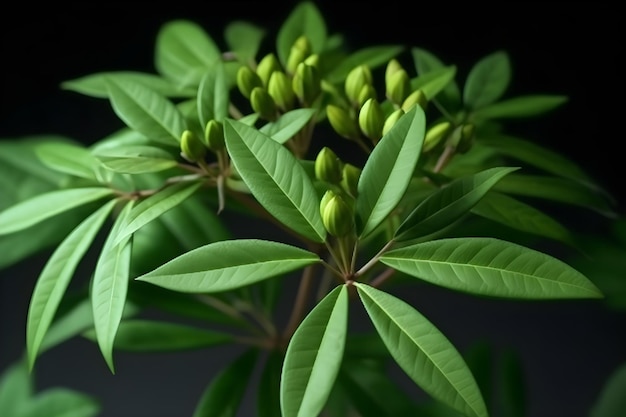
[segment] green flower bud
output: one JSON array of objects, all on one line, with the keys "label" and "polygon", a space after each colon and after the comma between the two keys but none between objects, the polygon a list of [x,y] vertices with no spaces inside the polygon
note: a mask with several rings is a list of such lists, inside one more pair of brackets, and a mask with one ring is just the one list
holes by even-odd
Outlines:
[{"label": "green flower bud", "polygon": [[288,56],[286,65],[286,69],[289,74],[294,74],[298,65],[304,61],[311,53],[311,47],[310,43],[304,35],[299,37],[291,48]]},{"label": "green flower bud", "polygon": [[385,74],[385,83],[386,85],[390,83],[390,77],[399,71],[404,71],[404,69],[397,59],[394,58],[389,61],[386,67]]},{"label": "green flower bud", "polygon": [[224,148],[225,144],[224,134],[223,129],[223,125],[219,122],[213,119],[206,124],[205,130],[205,142],[208,148],[213,151],[216,152]]},{"label": "green flower bud", "polygon": [[373,99],[369,99],[362,107],[359,113],[358,122],[362,133],[375,143],[382,137],[382,131],[384,123],[384,115],[381,107],[377,100]]},{"label": "green flower bud", "polygon": [[358,193],[357,188],[359,178],[362,170],[355,166],[348,163],[343,164],[342,179],[340,184],[343,190],[349,195],[355,199]]},{"label": "green flower bud", "polygon": [[312,66],[318,69],[319,71],[320,59],[320,58],[318,54],[311,54],[313,55],[309,55],[303,62],[307,65]]},{"label": "green flower bud", "polygon": [[257,87],[252,90],[250,100],[252,108],[262,118],[269,121],[275,121],[278,116],[278,109],[274,100],[270,94],[263,87]]},{"label": "green flower bud", "polygon": [[397,109],[388,116],[385,120],[383,127],[382,134],[383,136],[387,134],[388,132],[395,124],[400,118],[401,116],[405,114],[405,111],[401,109]]},{"label": "green flower bud", "polygon": [[401,105],[405,99],[408,95],[411,87],[410,84],[410,80],[408,74],[402,69],[400,69],[388,77],[387,76],[386,89],[386,96],[393,104]]},{"label": "green flower bud", "polygon": [[342,178],[342,162],[334,152],[329,147],[323,147],[318,154],[316,158],[314,167],[315,171],[315,175],[317,179],[333,184],[339,184]]},{"label": "green flower bud", "polygon": [[295,94],[303,105],[307,106],[311,105],[320,94],[321,92],[321,78],[318,70],[316,67],[308,65],[304,63],[300,63],[297,68],[292,80],[292,87]]},{"label": "green flower bud", "polygon": [[[325,195],[322,199],[322,203],[320,205],[322,221],[327,231],[332,235],[338,237],[342,237],[346,236],[352,232],[354,228],[354,216],[353,211],[343,198],[342,196],[331,191],[327,191]],[[333,194],[329,197],[325,196],[330,193]]]},{"label": "green flower bud", "polygon": [[203,143],[199,140],[193,132],[189,130],[185,130],[182,134],[180,144],[181,154],[184,158],[190,162],[195,162],[203,160],[206,154],[207,150]]},{"label": "green flower bud", "polygon": [[422,148],[422,152],[427,152],[435,147],[442,139],[448,135],[452,127],[451,122],[445,121],[437,124],[428,129],[425,135],[424,142]]},{"label": "green flower bud", "polygon": [[470,123],[469,123],[462,126],[461,131],[460,140],[456,150],[460,153],[464,153],[468,151],[471,147],[474,141],[475,135],[475,125]]},{"label": "green flower bud", "polygon": [[360,133],[356,118],[351,116],[349,112],[343,108],[335,105],[330,104],[326,106],[326,114],[331,125],[336,132],[342,137],[353,140],[360,137]]},{"label": "green flower bud", "polygon": [[324,194],[321,199],[319,207],[320,207],[320,213],[324,213],[324,211],[328,203],[336,194],[337,193],[330,189],[328,189]]},{"label": "green flower bud", "polygon": [[345,86],[344,86],[346,95],[352,103],[357,104],[360,93],[364,85],[373,85],[373,80],[371,71],[369,67],[365,65],[359,65],[351,70],[348,74],[345,81]]},{"label": "green flower bud", "polygon": [[362,107],[366,101],[370,99],[370,98],[377,99],[377,96],[376,91],[373,86],[368,84],[369,85],[364,85],[359,94],[358,101],[359,108],[360,107]]},{"label": "green flower bud", "polygon": [[262,80],[257,73],[247,66],[241,66],[237,73],[237,86],[239,90],[245,98],[249,99],[251,92],[255,87],[259,87],[263,86]]},{"label": "green flower bud", "polygon": [[428,99],[422,90],[418,89],[411,93],[402,103],[401,108],[407,113],[413,105],[418,104],[425,111],[428,103]]},{"label": "green flower bud", "polygon": [[295,100],[295,95],[291,84],[291,80],[283,71],[274,71],[269,80],[268,85],[268,92],[272,97],[279,108],[284,111],[292,110]]},{"label": "green flower bud", "polygon": [[265,55],[258,64],[256,71],[263,83],[263,86],[267,86],[272,73],[275,71],[282,71],[281,65],[279,61],[274,53],[270,53]]}]

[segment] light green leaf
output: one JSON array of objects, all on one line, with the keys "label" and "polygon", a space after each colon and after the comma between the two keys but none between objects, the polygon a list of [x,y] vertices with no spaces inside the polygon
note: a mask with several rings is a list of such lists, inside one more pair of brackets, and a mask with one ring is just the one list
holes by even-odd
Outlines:
[{"label": "light green leaf", "polygon": [[568,101],[569,97],[561,95],[538,95],[528,95],[516,97],[485,106],[472,113],[474,118],[478,120],[523,118],[537,116],[548,112],[560,106]]},{"label": "light green leaf", "polygon": [[228,116],[229,100],[229,90],[226,82],[224,64],[220,61],[215,61],[205,73],[200,83],[198,90],[197,101],[198,119],[203,130],[211,119],[221,122]]},{"label": "light green leaf", "polygon": [[310,1],[303,1],[296,4],[279,29],[276,38],[276,50],[279,61],[284,65],[286,64],[290,50],[294,43],[300,36],[304,35],[310,43],[313,53],[321,53],[327,41],[327,30],[324,18],[314,2]]},{"label": "light green leaf", "polygon": [[422,315],[408,304],[392,295],[362,283],[355,283],[358,293],[369,316],[393,358],[412,380],[431,396],[468,416],[487,417],[488,413],[480,391],[471,372],[460,354],[447,338],[430,322]]},{"label": "light green leaf", "polygon": [[136,278],[171,290],[185,292],[217,292],[237,288],[285,273],[293,271],[314,263],[319,262],[320,258],[316,254],[294,246],[276,242],[253,239],[235,239],[211,243],[185,253],[148,273]]},{"label": "light green leaf", "polygon": [[380,261],[386,265],[412,276],[416,277],[434,284],[460,291],[488,296],[527,299],[602,298],[602,294],[591,281],[582,274],[562,261],[547,254],[513,243],[493,238],[450,238],[421,243],[392,250],[381,256]]},{"label": "light green leaf", "polygon": [[253,62],[259,50],[261,44],[266,34],[266,30],[262,27],[256,25],[245,21],[236,20],[229,23],[224,30],[224,38],[229,49],[240,63],[247,65]]},{"label": "light green leaf", "polygon": [[[14,185],[20,183],[17,192],[25,188],[31,189],[31,183],[38,190],[44,190],[46,186],[52,186],[56,187],[61,185],[66,176],[56,171],[52,170],[41,162],[35,152],[36,147],[45,143],[70,143],[74,142],[65,137],[56,135],[36,135],[34,136],[27,136],[16,139],[3,139],[0,143],[0,171],[3,177],[7,174],[14,176],[6,185]],[[0,209],[10,202],[4,199],[0,201]]]},{"label": "light green leaf", "polygon": [[217,60],[221,60],[221,53],[217,45],[202,27],[196,23],[188,20],[178,19],[167,22],[162,26],[157,35],[155,51],[155,66],[158,72],[182,86],[197,86],[206,69]]},{"label": "light green leaf", "polygon": [[177,162],[174,158],[171,153],[158,147],[142,145],[131,145],[113,149],[104,149],[94,153],[96,158],[108,169],[119,173],[138,174],[162,171],[176,166]]},{"label": "light green leaf", "polygon": [[518,169],[513,167],[493,167],[475,174],[457,178],[431,194],[424,200],[409,214],[396,231],[394,239],[398,241],[406,240],[429,235],[443,229],[468,213],[502,177]]},{"label": "light green leaf", "polygon": [[413,91],[419,89],[423,91],[428,100],[432,100],[452,82],[453,82],[457,68],[454,66],[443,67],[426,73],[417,77],[411,81],[411,87]]},{"label": "light green leaf", "polygon": [[589,417],[611,417],[620,415],[626,407],[626,397],[624,393],[626,389],[626,363],[623,363],[614,369],[604,383],[590,410]]},{"label": "light green leaf", "polygon": [[312,182],[298,161],[288,149],[257,130],[240,122],[226,119],[224,129],[227,148],[237,171],[259,203],[272,215],[286,226],[305,237],[316,242],[324,242],[326,235],[319,210],[319,197]]},{"label": "light green leaf", "polygon": [[182,88],[175,85],[170,81],[154,74],[134,71],[111,71],[92,74],[75,79],[66,81],[61,84],[61,88],[97,98],[109,98],[109,93],[106,82],[107,79],[120,80],[136,84],[140,84],[166,97],[191,97],[195,95],[195,90],[191,88]]},{"label": "light green leaf", "polygon": [[270,122],[261,127],[259,131],[269,136],[277,142],[283,144],[293,137],[297,133],[309,122],[316,112],[316,109],[309,108],[293,109],[285,113],[277,120],[274,122]]},{"label": "light green leaf", "polygon": [[91,396],[72,390],[65,388],[55,388],[47,389],[39,394],[31,401],[23,407],[18,417],[95,417],[100,413],[101,407],[98,401]]},{"label": "light green leaf", "polygon": [[46,142],[35,147],[35,152],[38,158],[47,166],[57,171],[71,175],[95,181],[99,181],[98,175],[96,174],[100,164],[98,160],[90,153],[88,149],[78,144],[64,143]]},{"label": "light green leaf", "polygon": [[192,417],[235,417],[245,393],[253,371],[255,367],[255,363],[258,355],[256,351],[251,349],[246,351],[238,357],[217,374],[203,392],[202,396],[195,409]]},{"label": "light green leaf", "polygon": [[118,117],[128,126],[144,135],[153,141],[172,146],[178,146],[182,133],[187,127],[185,119],[174,103],[155,91],[141,84],[119,79],[106,79],[111,105]]},{"label": "light green leaf", "polygon": [[271,351],[268,355],[261,374],[256,395],[256,401],[258,413],[258,417],[276,417],[281,415],[280,402],[280,381],[283,361],[284,357],[282,353],[275,351]]},{"label": "light green leaf", "polygon": [[471,68],[466,81],[463,92],[463,100],[466,107],[471,110],[476,110],[496,102],[504,93],[508,87],[511,79],[511,67],[508,55],[503,51],[497,51],[482,58]]},{"label": "light green leaf", "polygon": [[423,142],[425,129],[425,115],[420,106],[415,106],[402,116],[387,134],[382,137],[366,161],[358,182],[358,196],[356,202],[357,226],[360,237],[364,237],[371,232],[391,213],[403,196],[410,182],[420,154]]},{"label": "light green leaf", "polygon": [[179,182],[172,185],[167,186],[136,204],[128,215],[124,224],[120,226],[119,232],[113,244],[116,245],[146,224],[154,220],[167,211],[173,208],[188,198],[201,187],[202,183],[198,182]]},{"label": "light green leaf", "polygon": [[[419,77],[423,77],[433,72],[437,74],[445,68],[449,67],[442,62],[437,56],[423,48],[413,47],[411,51],[415,67]],[[436,96],[436,100],[441,102],[444,108],[451,110],[457,110],[461,105],[461,93],[458,84],[452,79],[444,88],[441,93]]]},{"label": "light green leaf", "polygon": [[36,283],[32,294],[27,317],[27,348],[29,367],[32,369],[45,335],[53,319],[58,307],[78,264],[91,245],[102,225],[115,205],[115,200],[111,200],[79,224],[77,228],[72,231],[55,250],[46,263]]},{"label": "light green leaf", "polygon": [[0,415],[5,416],[18,416],[21,409],[30,401],[34,391],[34,387],[29,370],[28,366],[25,361],[21,360],[9,365],[0,375]]},{"label": "light green leaf", "polygon": [[322,411],[333,386],[342,362],[347,330],[348,306],[348,288],[344,284],[335,288],[323,298],[303,320],[289,342],[283,366],[280,391],[282,417],[303,417],[316,416]]},{"label": "light green leaf", "polygon": [[369,47],[358,50],[341,60],[339,64],[333,68],[325,78],[329,83],[339,83],[344,81],[351,70],[360,65],[364,65],[372,69],[374,69],[386,64],[391,59],[399,55],[405,48],[401,45],[382,45]]},{"label": "light green leaf", "polygon": [[78,188],[49,191],[32,197],[18,203],[0,212],[0,235],[7,234],[23,230],[40,222],[76,207],[104,198],[113,194],[113,190],[102,187],[85,187],[83,188]]}]

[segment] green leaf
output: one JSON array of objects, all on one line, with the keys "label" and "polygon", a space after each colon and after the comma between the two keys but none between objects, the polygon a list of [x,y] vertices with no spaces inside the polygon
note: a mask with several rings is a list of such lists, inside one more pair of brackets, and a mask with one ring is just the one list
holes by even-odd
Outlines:
[{"label": "green leaf", "polygon": [[18,417],[95,417],[101,412],[101,407],[98,401],[91,396],[72,390],[65,388],[55,388],[47,389],[39,394],[22,409]]},{"label": "green leaf", "polygon": [[281,243],[254,239],[235,239],[225,241],[215,242],[190,251],[135,279],[176,291],[201,293],[206,292],[217,292],[237,288],[282,274],[296,270],[320,261],[316,254],[297,247]]},{"label": "green leaf", "polygon": [[128,126],[144,135],[153,141],[172,146],[178,146],[182,133],[187,127],[185,119],[174,103],[155,91],[141,84],[119,79],[106,79],[111,105],[118,117]]},{"label": "green leaf", "polygon": [[167,211],[173,208],[188,198],[201,187],[202,183],[198,182],[179,182],[172,185],[167,186],[136,204],[128,215],[124,224],[120,226],[119,232],[113,245],[117,245],[123,240],[135,232],[143,226],[157,218]]},{"label": "green leaf", "polygon": [[342,362],[347,330],[348,306],[348,288],[344,285],[336,287],[321,300],[311,311],[300,324],[290,341],[287,349],[282,371],[280,396],[282,413],[282,417],[300,417],[317,416],[322,410],[328,398]]},{"label": "green leaf", "polygon": [[109,72],[101,72],[66,81],[61,84],[61,88],[96,98],[109,98],[109,93],[106,81],[108,79],[136,84],[140,84],[166,97],[191,97],[195,95],[195,90],[190,88],[182,88],[173,84],[172,82],[160,76],[148,73],[133,71],[111,71]]},{"label": "green leaf", "polygon": [[513,167],[496,167],[487,169],[478,173],[456,179],[434,192],[424,200],[409,214],[396,231],[394,239],[400,241],[429,235],[443,229],[469,212],[502,177],[518,169]]},{"label": "green leaf", "polygon": [[0,235],[17,232],[37,224],[42,221],[74,208],[103,198],[114,194],[112,189],[101,187],[85,187],[83,188],[77,188],[49,191],[32,197],[18,203],[0,212]]},{"label": "green leaf", "polygon": [[357,224],[360,237],[364,237],[371,232],[391,213],[403,196],[410,182],[420,154],[423,142],[425,129],[425,115],[420,106],[415,106],[402,116],[387,134],[382,137],[366,161],[358,182],[358,196],[356,200]]},{"label": "green leaf", "polygon": [[472,208],[471,212],[485,218],[505,225],[514,229],[540,236],[542,236],[562,242],[569,245],[576,246],[573,235],[558,221],[537,209],[510,196],[491,190]]},{"label": "green leaf", "polygon": [[468,416],[487,417],[488,413],[479,389],[470,370],[462,357],[448,339],[431,323],[422,315],[408,304],[392,295],[362,283],[355,283],[358,293],[369,316],[393,358],[412,380],[431,396]]},{"label": "green leaf", "polygon": [[237,20],[229,23],[224,30],[224,38],[228,46],[228,50],[232,52],[237,60],[241,63],[247,65],[253,62],[260,48],[262,41],[266,34],[266,30],[262,27],[256,25],[249,22]]},{"label": "green leaf", "polygon": [[450,238],[412,245],[387,252],[379,259],[382,263],[410,275],[434,284],[460,291],[482,295],[526,299],[601,298],[603,294],[582,274],[562,261],[547,254],[513,243],[493,238]]},{"label": "green leaf", "polygon": [[155,51],[155,66],[158,72],[182,86],[197,85],[208,67],[216,61],[221,59],[221,53],[217,45],[202,27],[193,21],[178,19],[167,22],[162,26],[157,35]]},{"label": "green leaf", "polygon": [[379,67],[385,64],[391,59],[399,55],[404,50],[404,46],[400,45],[382,45],[363,48],[354,52],[345,58],[335,67],[331,71],[325,78],[329,82],[337,84],[344,81],[351,70],[360,65],[364,65],[372,69]]},{"label": "green leaf", "polygon": [[280,402],[280,381],[283,361],[284,357],[282,353],[275,351],[271,351],[268,355],[260,377],[256,398],[258,417],[276,417],[281,415]]},{"label": "green leaf", "polygon": [[[419,77],[423,77],[433,72],[437,74],[444,69],[449,67],[442,62],[437,56],[423,48],[413,47],[411,51],[415,67]],[[441,102],[444,108],[451,110],[457,110],[461,105],[461,93],[458,84],[452,79],[443,89],[440,94],[437,95],[436,100]]]},{"label": "green leaf", "polygon": [[117,217],[105,241],[101,252],[97,260],[91,286],[91,296],[95,333],[100,350],[110,370],[114,374],[113,347],[117,330],[122,317],[125,305],[130,275],[130,267],[132,243],[128,234],[125,239],[118,241],[119,232],[132,212],[134,202],[128,202]]},{"label": "green leaf", "polygon": [[160,148],[152,146],[140,145],[131,145],[119,148],[111,149],[105,149],[95,153],[95,157],[109,170],[120,173],[135,174],[163,171],[176,166],[178,162],[174,158],[171,153]]},{"label": "green leaf", "polygon": [[624,395],[626,388],[626,363],[623,363],[614,369],[602,386],[599,394],[595,400],[589,413],[589,417],[610,417],[620,415],[626,407],[626,398]]},{"label": "green leaf", "polygon": [[5,416],[18,416],[21,409],[30,401],[34,391],[34,387],[28,367],[25,361],[21,360],[9,365],[0,375],[0,415]]},{"label": "green leaf", "polygon": [[322,15],[314,2],[310,1],[303,1],[296,4],[296,5],[280,27],[276,37],[276,48],[278,59],[283,65],[286,64],[289,53],[294,43],[300,36],[304,35],[310,43],[313,53],[320,53],[325,45],[327,37],[327,30],[323,15]]},{"label": "green leaf", "polygon": [[411,87],[413,91],[419,89],[423,91],[428,100],[432,100],[452,82],[453,82],[457,69],[453,64],[453,66],[443,67],[431,71],[417,77],[411,81]]},{"label": "green leaf", "polygon": [[[233,336],[223,333],[188,325],[150,320],[133,319],[121,321],[115,338],[114,349],[132,352],[167,352],[200,349],[232,342]],[[82,334],[89,339],[95,340],[95,332],[89,331]]]},{"label": "green leaf", "polygon": [[511,67],[508,55],[503,51],[497,51],[482,58],[471,68],[466,81],[463,92],[463,100],[466,107],[472,110],[476,110],[496,102],[504,93],[508,87],[511,80]]},{"label": "green leaf", "polygon": [[254,196],[265,209],[284,225],[305,237],[316,242],[324,242],[326,235],[319,210],[319,198],[312,182],[294,155],[285,147],[254,128],[239,122],[226,119],[224,129],[227,148],[236,169]]},{"label": "green leaf", "polygon": [[561,95],[528,95],[516,97],[485,106],[473,112],[473,117],[477,120],[503,119],[524,118],[537,116],[548,112],[560,106],[568,101],[569,97]]},{"label": "green leaf", "polygon": [[293,137],[297,133],[308,123],[309,123],[316,112],[316,110],[311,108],[302,108],[289,111],[283,114],[279,119],[274,122],[270,122],[261,127],[259,131],[269,136],[277,142],[283,144]]},{"label": "green leaf", "polygon": [[27,317],[27,348],[29,367],[32,369],[45,335],[54,317],[60,302],[79,263],[89,248],[107,217],[115,205],[115,200],[111,200],[79,224],[77,228],[72,231],[55,250],[46,263],[36,283],[32,294]]},{"label": "green leaf", "polygon": [[258,354],[255,350],[250,349],[243,353],[216,375],[204,391],[201,398],[196,407],[192,417],[236,417],[238,409],[246,391],[248,384],[253,372]]},{"label": "green leaf", "polygon": [[198,90],[197,100],[198,118],[203,131],[209,121],[214,120],[221,122],[228,116],[229,100],[229,90],[226,81],[224,65],[221,61],[215,61],[205,73],[200,83]]},{"label": "green leaf", "polygon": [[99,161],[90,153],[88,149],[78,144],[64,143],[47,142],[36,146],[35,151],[38,158],[47,166],[59,172],[99,182],[99,178],[97,174],[99,166]]}]

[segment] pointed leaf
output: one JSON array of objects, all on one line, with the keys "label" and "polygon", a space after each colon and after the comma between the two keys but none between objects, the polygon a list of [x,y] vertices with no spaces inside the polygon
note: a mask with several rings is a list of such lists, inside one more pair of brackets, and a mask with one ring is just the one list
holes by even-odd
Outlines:
[{"label": "pointed leaf", "polygon": [[523,118],[537,116],[548,112],[560,106],[568,101],[568,97],[560,95],[526,95],[505,100],[489,105],[483,107],[473,112],[473,117],[478,120]]},{"label": "pointed leaf", "polygon": [[420,106],[415,106],[402,116],[393,127],[378,143],[368,158],[364,166],[358,182],[358,197],[356,201],[357,225],[360,237],[364,237],[371,232],[391,213],[403,196],[409,184],[421,152],[424,137],[425,125],[425,115]]},{"label": "pointed leaf", "polygon": [[527,299],[594,298],[602,298],[602,293],[585,276],[565,263],[547,254],[513,243],[493,238],[450,238],[412,245],[387,252],[380,258],[381,262],[404,273],[447,288],[481,295]]},{"label": "pointed leaf", "polygon": [[332,83],[339,83],[344,81],[351,70],[360,65],[364,65],[372,69],[379,67],[387,63],[391,59],[399,55],[405,48],[401,45],[382,45],[378,46],[367,47],[356,51],[341,60],[339,64],[332,69],[325,79]]},{"label": "pointed leaf", "polygon": [[229,94],[224,65],[221,61],[215,61],[206,72],[201,81],[198,89],[197,100],[198,118],[203,131],[209,121],[214,120],[221,122],[228,116],[229,100]]},{"label": "pointed leaf", "polygon": [[473,66],[468,75],[463,92],[463,98],[465,106],[471,110],[475,110],[495,102],[502,96],[508,87],[511,79],[511,65],[507,54],[503,51],[497,51],[482,58]]},{"label": "pointed leaf", "polygon": [[169,210],[181,203],[192,195],[203,184],[198,182],[180,182],[165,187],[134,206],[123,224],[120,228],[113,245],[117,245],[126,238],[146,224],[154,220]]},{"label": "pointed leaf", "polygon": [[135,279],[176,291],[185,292],[217,292],[237,288],[285,273],[293,271],[314,263],[319,262],[320,258],[313,253],[297,247],[281,243],[254,239],[236,239],[211,243],[185,253],[150,272]]},{"label": "pointed leaf", "polygon": [[456,179],[434,192],[415,208],[406,218],[395,233],[395,240],[400,241],[429,235],[443,229],[469,212],[502,177],[518,169],[513,167],[495,167],[470,175]]},{"label": "pointed leaf", "polygon": [[162,171],[177,166],[178,162],[174,158],[171,153],[157,147],[141,145],[132,146],[132,145],[121,148],[101,150],[94,155],[108,170],[120,173],[137,174]]},{"label": "pointed leaf", "polygon": [[45,335],[54,317],[60,302],[79,263],[89,248],[107,217],[115,205],[116,201],[112,200],[93,213],[78,225],[63,241],[55,250],[46,263],[38,279],[32,294],[27,317],[27,348],[29,367],[32,369]]},{"label": "pointed leaf", "polygon": [[18,411],[30,401],[34,392],[33,382],[26,361],[20,360],[9,365],[0,375],[0,415],[5,416],[19,416]]},{"label": "pointed leaf", "polygon": [[311,108],[302,108],[289,111],[285,113],[277,120],[266,124],[259,129],[259,131],[269,136],[277,142],[283,144],[301,130],[311,119],[316,112],[316,110]]},{"label": "pointed leaf", "polygon": [[192,417],[235,417],[248,385],[254,369],[256,360],[258,356],[256,350],[247,350],[215,376],[211,382],[206,388],[202,396],[195,409]]},{"label": "pointed leaf", "polygon": [[411,89],[413,90],[421,89],[424,93],[428,100],[432,100],[452,82],[453,82],[457,70],[456,66],[447,66],[449,67],[444,67],[431,71],[419,76],[411,81]]},{"label": "pointed leaf", "polygon": [[174,104],[164,96],[139,83],[114,78],[106,80],[110,101],[113,109],[119,118],[128,126],[144,135],[151,140],[157,142],[172,146],[177,146],[183,132],[187,127],[184,117]]},{"label": "pointed leaf", "polygon": [[468,416],[487,417],[488,413],[479,389],[472,374],[461,355],[446,337],[422,315],[405,302],[389,294],[362,283],[356,283],[357,290],[369,316],[392,356],[398,364],[414,382],[430,395],[455,409],[464,413]]},{"label": "pointed leaf", "polygon": [[290,50],[294,43],[300,36],[304,35],[310,43],[313,53],[320,53],[325,45],[327,36],[327,30],[324,18],[314,2],[310,1],[304,1],[296,4],[279,29],[276,38],[276,48],[278,59],[282,64],[286,64]]},{"label": "pointed leaf", "polygon": [[616,416],[623,412],[626,407],[626,398],[624,395],[626,388],[626,363],[623,363],[614,369],[604,383],[597,397],[594,402],[590,411],[589,417],[605,417]]},{"label": "pointed leaf", "polygon": [[284,358],[282,353],[275,351],[271,351],[268,355],[260,377],[256,399],[258,413],[258,417],[275,417],[281,415],[280,402],[280,382],[282,366]]},{"label": "pointed leaf", "polygon": [[305,237],[317,242],[323,242],[326,237],[326,231],[323,225],[319,209],[319,198],[312,182],[298,161],[290,151],[254,128],[239,122],[227,119],[224,126],[226,145],[236,169],[254,196],[265,209],[286,226]]},{"label": "pointed leaf", "polygon": [[95,417],[101,412],[101,407],[98,401],[91,396],[72,390],[65,388],[49,388],[38,395],[21,410],[19,417]]},{"label": "pointed leaf", "polygon": [[327,400],[338,373],[343,357],[347,329],[348,307],[348,289],[344,284],[335,288],[323,298],[303,320],[289,342],[282,370],[280,399],[283,417],[298,417],[317,416],[322,410]]},{"label": "pointed leaf", "polygon": [[[416,70],[419,77],[428,76],[426,75],[436,71],[438,73],[443,69],[448,67],[437,57],[432,53],[423,48],[413,47],[411,51]],[[435,98],[442,103],[443,107],[449,110],[457,110],[461,105],[461,93],[458,84],[452,79]]]},{"label": "pointed leaf", "polygon": [[226,27],[224,33],[224,38],[228,46],[228,50],[232,52],[240,63],[247,64],[252,63],[259,51],[262,41],[266,34],[266,29],[246,21],[237,20],[229,23]]},{"label": "pointed leaf", "polygon": [[57,190],[47,192],[35,196],[20,202],[0,212],[0,235],[11,233],[25,229],[47,219],[74,208],[103,198],[114,194],[112,189],[101,187],[87,187],[80,188]]},{"label": "pointed leaf", "polygon": [[48,142],[40,144],[35,148],[35,152],[40,160],[46,165],[54,170],[75,176],[91,180],[98,181],[97,170],[100,164],[96,158],[85,148],[77,144]]}]

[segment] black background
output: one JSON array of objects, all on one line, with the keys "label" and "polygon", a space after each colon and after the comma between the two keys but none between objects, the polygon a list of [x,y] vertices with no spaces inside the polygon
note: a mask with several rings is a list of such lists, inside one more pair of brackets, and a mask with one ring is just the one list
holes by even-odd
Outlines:
[{"label": "black background", "polygon": [[[379,44],[400,44],[423,47],[458,67],[460,82],[474,62],[497,49],[507,50],[513,64],[513,81],[507,95],[542,93],[569,95],[570,100],[565,106],[531,123],[512,125],[524,134],[571,157],[618,198],[618,212],[623,212],[622,163],[624,81],[622,77],[623,28],[617,6],[587,2],[461,4],[449,3],[425,6],[418,3],[320,3],[331,32],[343,32],[355,48]],[[4,11],[0,34],[0,139],[45,133],[61,134],[90,144],[122,126],[106,102],[59,89],[60,82],[100,71],[127,70],[153,72],[153,44],[160,26],[174,17],[196,20],[219,43],[226,23],[238,18],[268,27],[270,40],[295,3],[231,2],[192,5],[185,3],[93,3],[42,10],[17,4],[12,11]],[[521,355],[527,376],[530,417],[585,417],[611,370],[626,360],[626,344],[623,338],[625,315],[608,310],[600,301],[576,301],[537,303],[484,300],[428,287],[420,293],[401,294],[440,328],[461,351],[476,340],[489,340],[498,351],[514,347]],[[94,344],[75,339],[43,356],[37,372],[38,389],[62,385],[96,395],[103,403],[102,417],[147,417],[190,416],[208,379],[236,352],[222,348],[179,355],[118,355],[116,376],[109,373]],[[48,254],[41,255],[0,272],[0,369],[19,357],[24,345],[24,325],[29,297],[34,281]],[[250,397],[239,415],[253,415]],[[409,393],[420,396],[417,389],[409,385]]]}]

